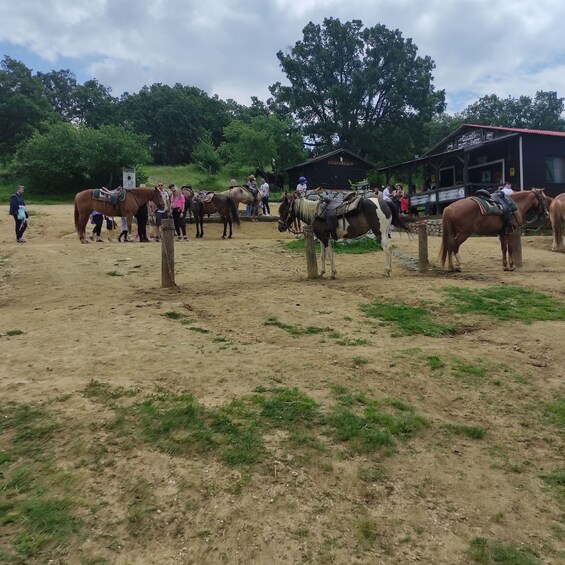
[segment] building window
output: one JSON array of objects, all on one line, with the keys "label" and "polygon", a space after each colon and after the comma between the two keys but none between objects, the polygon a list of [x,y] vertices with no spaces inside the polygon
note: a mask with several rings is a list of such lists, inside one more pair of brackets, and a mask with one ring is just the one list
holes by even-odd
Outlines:
[{"label": "building window", "polygon": [[565,157],[546,157],[545,175],[547,183],[565,183]]}]

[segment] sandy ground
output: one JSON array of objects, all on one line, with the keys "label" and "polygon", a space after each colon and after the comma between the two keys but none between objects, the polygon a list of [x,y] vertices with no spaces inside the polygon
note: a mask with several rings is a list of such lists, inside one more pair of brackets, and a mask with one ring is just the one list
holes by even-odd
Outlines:
[{"label": "sandy ground", "polygon": [[[100,556],[115,564],[254,563],[469,563],[468,546],[477,536],[535,550],[543,564],[558,564],[565,555],[564,501],[540,477],[563,466],[563,434],[548,423],[542,407],[564,395],[564,322],[498,323],[474,318],[469,330],[444,338],[396,337],[389,327],[370,321],[358,305],[379,298],[442,310],[444,286],[479,287],[512,283],[565,299],[565,255],[550,253],[550,237],[526,237],[523,244],[524,268],[511,274],[502,271],[495,238],[476,238],[462,246],[464,273],[450,275],[434,267],[425,276],[410,267],[417,254],[417,240],[396,235],[392,277],[383,277],[383,254],[336,256],[337,280],[307,281],[304,257],[283,247],[294,236],[277,232],[276,223],[242,223],[232,240],[221,240],[219,224],[206,225],[206,239],[194,240],[194,226],[189,226],[189,242],[175,242],[177,290],[160,289],[161,244],[109,243],[81,245],[73,231],[71,206],[32,206],[26,245],[16,245],[6,206],[0,209],[0,398],[3,403],[49,404],[76,425],[98,426],[112,418],[109,410],[80,393],[91,379],[151,393],[158,387],[190,393],[210,407],[250,394],[256,387],[293,386],[325,405],[331,403],[336,385],[376,398],[396,398],[414,407],[430,423],[420,435],[398,444],[394,454],[355,454],[337,448],[309,461],[299,460],[279,437],[269,438],[269,454],[259,469],[229,468],[213,457],[190,459],[168,455],[150,447],[135,447],[95,473],[84,472],[80,489],[86,506],[98,497],[105,501],[87,530],[55,563],[81,563],[85,555]],[[152,486],[156,506],[142,535],[132,535],[125,525],[128,485],[142,478]],[[480,384],[433,374],[425,361],[431,355],[471,362],[488,358],[493,375]],[[365,339],[367,344],[347,347],[312,334],[295,338],[277,327],[264,325],[270,317],[302,327],[310,325],[330,327],[351,339]],[[483,441],[444,433],[446,423],[481,426],[489,432]],[[163,315],[169,311],[181,312],[207,333],[192,331]],[[359,469],[378,464],[385,477],[373,483],[359,480]],[[430,237],[430,259],[435,264],[440,240]],[[22,335],[6,336],[9,330],[22,330]]]}]

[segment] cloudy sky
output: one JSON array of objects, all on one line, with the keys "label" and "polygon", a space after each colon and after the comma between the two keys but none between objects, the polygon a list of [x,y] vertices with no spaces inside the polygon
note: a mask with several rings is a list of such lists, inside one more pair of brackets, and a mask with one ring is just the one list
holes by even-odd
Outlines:
[{"label": "cloudy sky", "polygon": [[559,0],[359,0],[0,0],[0,59],[7,55],[23,62],[35,72],[70,69],[81,83],[92,78],[111,88],[114,96],[137,92],[142,86],[157,83],[196,86],[223,99],[232,98],[248,106],[251,95],[266,100],[269,95],[268,86],[277,81],[286,82],[275,55],[280,50],[286,51],[301,38],[304,26],[310,21],[321,24],[325,16],[338,18],[343,22],[359,18],[367,28],[380,23],[391,29],[399,29],[404,38],[412,38],[420,56],[429,55],[436,63],[434,86],[446,90],[449,113],[459,111],[486,94],[496,94],[500,97],[534,96],[538,90],[557,91],[559,97],[565,97],[565,2]]}]

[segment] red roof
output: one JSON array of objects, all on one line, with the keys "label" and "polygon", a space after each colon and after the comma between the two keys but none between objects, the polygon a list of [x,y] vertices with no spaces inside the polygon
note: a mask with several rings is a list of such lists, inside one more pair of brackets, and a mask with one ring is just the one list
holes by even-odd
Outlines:
[{"label": "red roof", "polygon": [[520,128],[514,128],[495,126],[489,126],[473,124],[464,124],[460,127],[469,127],[498,130],[520,133],[537,134],[554,136],[561,137],[565,137],[565,132],[560,132],[545,130],[540,130]]}]

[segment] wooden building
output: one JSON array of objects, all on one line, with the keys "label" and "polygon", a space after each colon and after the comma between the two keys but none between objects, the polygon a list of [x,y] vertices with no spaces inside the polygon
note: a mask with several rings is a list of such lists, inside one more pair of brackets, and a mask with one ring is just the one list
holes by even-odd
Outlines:
[{"label": "wooden building", "polygon": [[308,189],[320,188],[327,190],[337,189],[342,190],[351,190],[351,183],[359,183],[367,178],[367,172],[375,167],[375,165],[346,149],[339,149],[329,153],[313,158],[292,167],[286,169],[289,181],[289,190],[294,190],[298,183],[298,179],[303,176],[307,179]]},{"label": "wooden building", "polygon": [[[394,175],[395,179],[407,183],[411,189],[409,198],[411,207],[427,204],[435,207],[438,212],[448,203],[473,194],[479,188],[493,188],[510,181],[515,191],[535,187],[544,187],[548,196],[554,196],[565,191],[565,132],[560,132],[464,124],[443,140],[417,159],[378,169],[389,178]],[[415,187],[416,182],[427,185],[422,193],[422,186]]]}]

